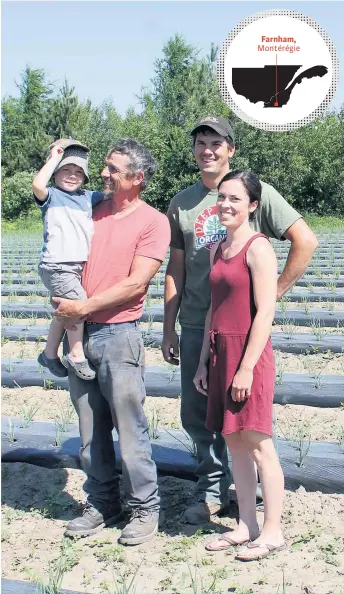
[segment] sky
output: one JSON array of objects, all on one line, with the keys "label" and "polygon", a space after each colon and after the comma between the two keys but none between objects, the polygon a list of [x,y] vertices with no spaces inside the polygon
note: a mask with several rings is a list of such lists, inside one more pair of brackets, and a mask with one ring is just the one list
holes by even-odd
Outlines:
[{"label": "sky", "polygon": [[200,57],[209,54],[211,43],[221,46],[230,31],[243,19],[253,13],[268,9],[277,8],[295,10],[311,17],[325,30],[334,43],[339,61],[340,77],[336,94],[330,106],[338,107],[344,103],[344,1],[322,2],[281,2],[183,1],[90,1],[46,0],[33,2],[29,1],[5,0],[2,4],[2,78],[1,95],[19,96],[15,81],[19,82],[21,73],[26,65],[44,70],[49,80],[60,87],[66,77],[69,83],[74,86],[80,100],[90,99],[95,106],[106,100],[112,100],[119,113],[123,116],[129,107],[139,108],[138,97],[143,87],[149,88],[154,74],[154,62],[161,57],[163,48],[169,39],[178,33],[200,51]]}]

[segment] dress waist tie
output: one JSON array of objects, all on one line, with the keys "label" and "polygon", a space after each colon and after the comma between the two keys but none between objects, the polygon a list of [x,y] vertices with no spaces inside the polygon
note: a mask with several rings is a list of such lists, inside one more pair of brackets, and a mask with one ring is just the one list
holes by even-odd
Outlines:
[{"label": "dress waist tie", "polygon": [[213,366],[217,365],[216,364],[217,357],[216,342],[216,336],[219,332],[216,330],[210,330],[209,334],[210,336],[210,353],[212,354],[213,358]]}]

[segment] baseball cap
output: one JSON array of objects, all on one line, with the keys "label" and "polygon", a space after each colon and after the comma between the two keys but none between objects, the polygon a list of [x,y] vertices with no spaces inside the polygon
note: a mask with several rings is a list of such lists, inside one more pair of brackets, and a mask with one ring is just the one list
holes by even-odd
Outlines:
[{"label": "baseball cap", "polygon": [[72,164],[76,165],[82,169],[84,173],[85,178],[84,183],[89,183],[88,170],[88,153],[90,149],[85,145],[78,141],[71,139],[59,139],[50,145],[50,149],[54,146],[61,146],[64,150],[63,158],[59,163],[54,172],[55,173],[64,166],[68,164]]},{"label": "baseball cap", "polygon": [[217,116],[206,116],[199,119],[196,123],[191,132],[191,134],[195,134],[199,128],[206,126],[214,130],[218,134],[224,137],[229,137],[234,144],[235,141],[234,132],[228,121],[221,117]]}]

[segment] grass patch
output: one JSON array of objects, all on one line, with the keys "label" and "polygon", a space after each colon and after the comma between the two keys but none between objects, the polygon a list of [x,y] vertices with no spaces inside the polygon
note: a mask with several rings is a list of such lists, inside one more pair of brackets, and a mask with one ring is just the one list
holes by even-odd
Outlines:
[{"label": "grass patch", "polygon": [[20,234],[20,236],[27,236],[32,233],[39,234],[43,233],[43,227],[41,214],[38,209],[30,213],[24,218],[20,218],[14,221],[2,220],[2,234]]},{"label": "grass patch", "polygon": [[118,563],[124,563],[125,561],[124,548],[119,545],[114,545],[102,545],[100,549],[96,549],[94,552],[94,556],[106,565],[107,567],[108,565],[112,566]]},{"label": "grass patch", "polygon": [[71,571],[72,568],[79,563],[81,550],[78,545],[72,542],[67,539],[63,539],[61,544],[58,558],[49,563],[47,580],[39,579],[36,590],[37,594],[58,594],[61,589],[64,576],[67,572]]},{"label": "grass patch", "polygon": [[339,232],[344,230],[344,219],[336,216],[320,216],[313,214],[309,214],[305,213],[304,216],[305,220],[314,232]]},{"label": "grass patch", "polygon": [[[42,233],[43,229],[41,215],[37,208],[37,212],[35,211],[31,213],[24,219],[20,218],[14,221],[2,220],[2,231],[3,235],[12,234],[20,234],[20,236],[27,236],[33,233],[37,234]],[[336,216],[321,216],[313,214],[309,214],[305,213],[303,216],[311,228],[316,232],[339,232],[344,230],[344,219]]]}]

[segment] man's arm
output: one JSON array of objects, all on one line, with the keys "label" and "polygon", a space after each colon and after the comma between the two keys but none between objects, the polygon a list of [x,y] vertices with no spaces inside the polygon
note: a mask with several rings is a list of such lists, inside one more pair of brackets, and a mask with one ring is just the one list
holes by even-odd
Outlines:
[{"label": "man's arm", "polygon": [[[206,317],[204,331],[203,342],[200,357],[199,364],[194,377],[193,382],[197,390],[202,394],[207,395],[208,385],[208,363],[210,356],[210,332],[212,317],[212,303],[211,303]],[[213,244],[210,251],[210,270],[213,267],[215,255],[219,246],[219,241],[218,243]]]},{"label": "man's arm", "polygon": [[45,164],[34,178],[32,185],[34,195],[40,202],[44,202],[48,196],[48,190],[47,186],[56,167],[61,160],[63,156],[64,150],[59,146],[55,146],[51,148],[49,160]]},{"label": "man's arm", "polygon": [[318,240],[314,233],[303,219],[299,219],[294,223],[283,233],[283,237],[291,241],[291,245],[285,266],[278,280],[277,301],[288,291],[305,272],[318,245]]},{"label": "man's arm", "polygon": [[175,325],[181,301],[185,280],[185,252],[181,249],[170,247],[170,256],[166,271],[165,284],[164,319],[163,334],[162,351],[165,361],[178,365],[179,349],[179,338],[175,330]]},{"label": "man's arm", "polygon": [[53,302],[58,305],[54,315],[60,319],[76,317],[84,318],[93,313],[112,308],[121,305],[130,301],[136,297],[144,294],[149,283],[158,270],[161,265],[161,260],[157,260],[152,258],[141,256],[135,256],[131,268],[128,278],[122,280],[112,287],[83,301],[71,300],[55,297],[51,298]]}]

